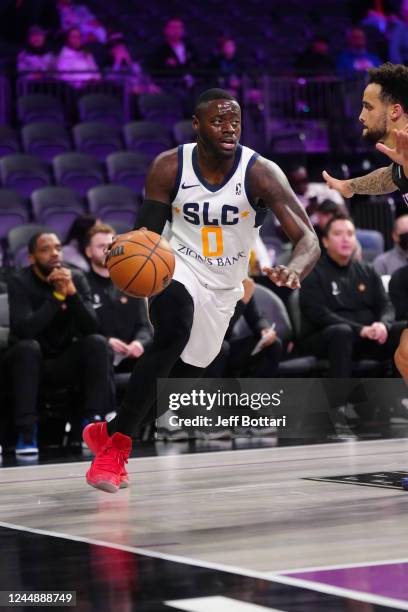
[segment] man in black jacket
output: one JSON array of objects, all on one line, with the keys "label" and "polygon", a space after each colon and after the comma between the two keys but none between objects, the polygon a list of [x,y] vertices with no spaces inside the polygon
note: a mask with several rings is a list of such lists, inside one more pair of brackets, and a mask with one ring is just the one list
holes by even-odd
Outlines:
[{"label": "man in black jacket", "polygon": [[36,405],[40,381],[44,379],[55,386],[81,384],[84,396],[83,413],[90,420],[95,413],[104,414],[111,408],[112,389],[111,356],[109,346],[105,338],[97,334],[97,320],[93,307],[88,283],[82,273],[62,266],[62,247],[57,235],[50,233],[39,233],[31,239],[28,246],[30,266],[15,273],[9,280],[10,326],[10,347],[5,356],[5,365],[10,377],[18,436],[16,453],[38,452],[35,433],[37,417]]},{"label": "man in black jacket", "polygon": [[106,337],[114,352],[114,364],[119,372],[129,372],[133,369],[135,362],[152,342],[153,334],[152,327],[148,319],[146,299],[129,297],[117,289],[112,282],[105,264],[106,253],[116,233],[110,225],[100,223],[95,225],[89,232],[88,244],[85,251],[90,263],[91,271],[86,275],[90,286],[93,299],[93,304],[98,321],[98,331]]},{"label": "man in black jacket", "polygon": [[195,71],[199,66],[198,57],[194,47],[184,38],[185,34],[184,22],[176,17],[168,20],[164,28],[164,33],[165,41],[155,49],[148,62],[148,69],[152,72],[157,72],[162,75],[174,77],[189,76],[191,80],[191,73]]},{"label": "man in black jacket", "polygon": [[392,309],[382,284],[381,279],[370,265],[352,260],[352,255],[356,245],[355,225],[348,216],[336,215],[327,225],[324,232],[323,242],[327,252],[321,258],[313,271],[304,281],[300,290],[300,303],[303,319],[304,336],[302,343],[304,351],[329,360],[329,376],[335,378],[350,377],[352,373],[352,360],[363,356],[380,360],[392,357],[399,343],[400,336],[406,323],[395,323]]}]

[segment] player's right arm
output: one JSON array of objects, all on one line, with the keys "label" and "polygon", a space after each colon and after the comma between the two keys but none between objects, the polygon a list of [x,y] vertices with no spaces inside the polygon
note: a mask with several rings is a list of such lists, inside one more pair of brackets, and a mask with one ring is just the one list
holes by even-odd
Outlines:
[{"label": "player's right arm", "polygon": [[324,170],[322,174],[325,181],[329,188],[334,189],[340,193],[344,198],[351,198],[354,194],[371,195],[381,195],[391,193],[399,189],[393,180],[393,163],[389,166],[380,168],[364,176],[346,180],[337,179],[331,176]]},{"label": "player's right arm", "polygon": [[136,229],[144,227],[151,231],[161,234],[167,221],[171,221],[171,203],[174,197],[174,192],[178,168],[178,160],[177,149],[172,149],[161,154],[154,160],[147,174],[145,186],[145,197],[138,218]]},{"label": "player's right arm", "polygon": [[[178,160],[177,149],[172,149],[162,153],[154,159],[147,174],[145,184],[145,197],[138,215],[135,230],[143,228],[161,234],[167,221],[171,221],[172,210],[171,203],[173,199],[178,169]],[[110,250],[115,243],[122,236],[118,234],[113,240],[112,244],[108,247],[105,264]]]}]

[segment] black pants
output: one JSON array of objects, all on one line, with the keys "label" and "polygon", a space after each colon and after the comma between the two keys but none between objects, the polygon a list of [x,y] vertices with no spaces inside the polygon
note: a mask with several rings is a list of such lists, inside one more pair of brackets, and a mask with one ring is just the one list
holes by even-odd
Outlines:
[{"label": "black pants", "polygon": [[406,322],[396,322],[391,326],[386,343],[382,345],[372,340],[360,338],[348,324],[338,324],[330,326],[302,340],[302,348],[303,352],[314,355],[319,358],[327,358],[329,362],[329,369],[328,376],[332,378],[347,378],[352,376],[352,360],[363,358],[382,360],[392,357],[399,343],[401,334],[406,326]]},{"label": "black pants", "polygon": [[270,345],[252,357],[251,353],[257,343],[257,341],[253,335],[245,338],[224,340],[220,353],[205,371],[205,376],[218,378],[227,377],[233,377],[272,378],[276,376],[282,352],[282,343],[278,338]]},{"label": "black pants", "polygon": [[[156,394],[156,384],[158,378],[166,378],[170,376],[180,378],[198,378],[202,375],[203,369],[184,363],[180,356],[188,342],[193,324],[194,308],[193,300],[185,287],[177,281],[173,281],[168,287],[151,301],[149,315],[154,328],[154,334],[153,343],[137,361],[134,368],[127,388],[123,405],[116,418],[108,423],[108,431],[111,436],[115,431],[131,436],[140,430],[141,425],[155,418]],[[203,344],[205,344],[205,330],[203,330]]]},{"label": "black pants", "polygon": [[9,379],[12,392],[15,415],[15,422],[18,429],[25,429],[33,426],[37,419],[37,401],[40,382],[44,382],[55,387],[74,384],[80,385],[83,393],[83,415],[89,417],[95,414],[104,414],[112,409],[113,389],[112,357],[109,345],[105,337],[93,334],[75,342],[59,356],[49,359],[44,358],[40,345],[36,340],[22,340],[8,349],[4,356],[4,367]]}]

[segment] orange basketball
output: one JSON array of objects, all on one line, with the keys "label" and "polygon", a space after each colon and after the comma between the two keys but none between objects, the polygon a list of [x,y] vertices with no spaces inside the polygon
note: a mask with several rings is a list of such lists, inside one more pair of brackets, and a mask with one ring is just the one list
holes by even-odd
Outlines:
[{"label": "orange basketball", "polygon": [[107,257],[107,265],[111,279],[120,290],[133,297],[147,297],[155,295],[164,289],[170,282],[174,273],[175,257],[169,242],[156,233],[145,230],[137,230],[122,235],[115,241]]}]

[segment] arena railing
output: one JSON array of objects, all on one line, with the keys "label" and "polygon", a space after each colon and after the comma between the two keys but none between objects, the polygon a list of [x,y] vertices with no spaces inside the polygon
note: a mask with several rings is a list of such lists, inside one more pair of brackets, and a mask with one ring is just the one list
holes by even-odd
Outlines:
[{"label": "arena railing", "polygon": [[[346,80],[335,76],[276,76],[257,71],[252,71],[238,76],[240,84],[233,90],[242,101],[245,114],[244,127],[248,136],[255,136],[258,145],[265,149],[271,142],[289,138],[297,139],[297,145],[302,145],[302,126],[311,126],[314,121],[317,132],[319,125],[331,132],[337,123],[340,140],[344,135],[344,121],[355,122],[361,109],[361,96],[365,82],[365,75]],[[30,74],[19,74],[16,81],[16,97],[34,93],[43,93],[59,98],[69,118],[75,116],[78,98],[88,93],[104,93],[113,95],[122,101],[124,121],[129,121],[137,115],[134,90],[134,75],[127,72],[118,73],[107,70],[96,73],[73,71],[43,73],[40,78],[32,78]],[[207,87],[218,86],[229,88],[228,80],[213,72],[201,71],[193,75],[170,77],[161,72],[146,76],[146,83],[154,83],[164,92],[173,93],[179,97],[185,116],[191,116],[196,96]],[[10,84],[6,77],[0,76],[0,118],[6,121],[10,119]]]},{"label": "arena railing", "polygon": [[75,115],[78,99],[84,95],[94,93],[102,93],[114,96],[122,102],[124,121],[128,121],[131,114],[130,103],[130,79],[126,76],[121,76],[105,73],[88,71],[67,71],[61,72],[55,71],[42,73],[40,78],[33,78],[31,73],[19,73],[16,83],[16,98],[31,94],[38,93],[49,95],[58,99],[61,103],[68,119]]}]

